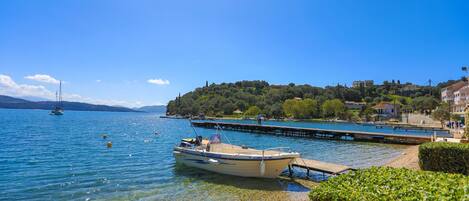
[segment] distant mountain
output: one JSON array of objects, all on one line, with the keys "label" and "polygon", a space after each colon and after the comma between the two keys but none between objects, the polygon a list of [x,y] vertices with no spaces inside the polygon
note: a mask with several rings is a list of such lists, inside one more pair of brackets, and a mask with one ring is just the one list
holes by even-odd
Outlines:
[{"label": "distant mountain", "polygon": [[42,101],[52,101],[51,99],[47,99],[33,96],[23,96],[19,97],[16,97],[22,99],[29,101],[35,102]]},{"label": "distant mountain", "polygon": [[21,103],[29,103],[32,101],[23,100],[25,99],[16,98],[8,96],[0,95],[0,103],[14,104]]},{"label": "distant mountain", "polygon": [[165,113],[166,111],[166,106],[164,105],[155,105],[153,106],[146,106],[138,108],[133,108],[134,110],[146,112],[153,113]]},{"label": "distant mountain", "polygon": [[[19,109],[38,109],[51,110],[57,104],[53,101],[40,101],[36,102],[8,96],[0,95],[0,108]],[[129,108],[122,107],[118,107],[103,105],[97,105],[85,103],[64,101],[63,106],[64,110],[88,111],[101,111],[124,112],[140,112]]]}]

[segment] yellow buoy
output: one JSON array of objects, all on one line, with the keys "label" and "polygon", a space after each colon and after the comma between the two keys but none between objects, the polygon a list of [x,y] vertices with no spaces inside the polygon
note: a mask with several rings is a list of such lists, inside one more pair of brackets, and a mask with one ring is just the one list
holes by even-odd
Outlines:
[{"label": "yellow buoy", "polygon": [[107,143],[107,148],[112,148],[112,142],[110,141],[108,142]]}]

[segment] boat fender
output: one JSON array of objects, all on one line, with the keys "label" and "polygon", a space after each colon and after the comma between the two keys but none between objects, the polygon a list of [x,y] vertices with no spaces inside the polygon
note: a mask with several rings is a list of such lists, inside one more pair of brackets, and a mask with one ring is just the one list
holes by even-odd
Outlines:
[{"label": "boat fender", "polygon": [[265,163],[263,159],[260,163],[260,173],[262,177],[265,173]]},{"label": "boat fender", "polygon": [[219,161],[214,159],[209,159],[208,162],[214,164],[219,164]]}]

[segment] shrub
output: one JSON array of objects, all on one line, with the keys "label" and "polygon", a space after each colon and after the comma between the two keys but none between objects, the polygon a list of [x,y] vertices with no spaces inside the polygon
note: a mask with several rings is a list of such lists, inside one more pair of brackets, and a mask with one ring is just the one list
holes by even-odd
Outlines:
[{"label": "shrub", "polygon": [[255,116],[260,114],[261,113],[261,109],[259,107],[255,106],[250,106],[252,107],[249,107],[247,111],[245,113],[246,116]]},{"label": "shrub", "polygon": [[373,167],[371,168],[355,171],[332,178],[327,181],[322,183],[317,187],[312,189],[309,195],[311,200],[469,200],[469,177],[459,174],[451,174],[438,172],[420,171],[416,171],[402,168],[380,167]]},{"label": "shrub", "polygon": [[440,171],[450,173],[459,173],[469,175],[469,144],[454,143],[444,142],[432,142],[420,145],[419,150],[419,162],[421,169],[425,170],[436,171]]}]

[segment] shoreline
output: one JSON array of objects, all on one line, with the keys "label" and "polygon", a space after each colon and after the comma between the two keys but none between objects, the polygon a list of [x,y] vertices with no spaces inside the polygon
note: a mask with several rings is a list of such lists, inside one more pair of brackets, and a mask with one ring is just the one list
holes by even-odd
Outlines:
[{"label": "shoreline", "polygon": [[417,145],[413,145],[403,150],[404,151],[400,154],[402,155],[397,156],[386,163],[382,166],[390,167],[399,168],[405,168],[413,170],[420,170],[418,155],[419,151],[419,146]]}]

